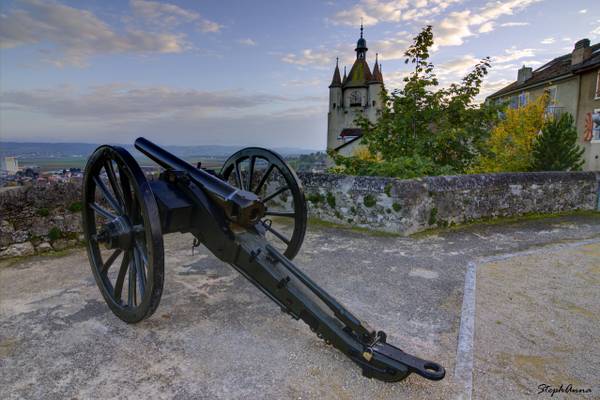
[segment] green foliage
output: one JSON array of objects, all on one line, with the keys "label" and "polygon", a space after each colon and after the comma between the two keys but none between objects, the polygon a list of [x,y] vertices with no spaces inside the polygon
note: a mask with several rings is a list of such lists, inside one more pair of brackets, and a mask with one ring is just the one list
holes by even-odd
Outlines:
[{"label": "green foliage", "polygon": [[375,206],[376,202],[376,198],[372,195],[370,194],[366,194],[368,195],[364,196],[363,202],[365,206],[370,208],[371,207]]},{"label": "green foliage", "polygon": [[392,205],[392,207],[395,212],[399,212],[401,209],[401,205],[398,203],[394,202]]},{"label": "green foliage", "polygon": [[336,207],[336,200],[334,195],[330,192],[328,192],[326,196],[326,200],[329,206],[333,209]]},{"label": "green foliage", "polygon": [[55,227],[54,227],[52,228],[51,228],[48,234],[49,239],[52,241],[58,240],[58,239],[62,237],[62,232],[59,228]]},{"label": "green foliage", "polygon": [[310,171],[314,168],[323,169],[327,161],[327,154],[322,152],[315,152],[317,153],[306,154],[302,154],[296,157],[290,157],[285,159],[291,167],[296,171]]},{"label": "green foliage", "polygon": [[49,211],[48,208],[40,208],[39,210],[38,208],[37,214],[42,217],[45,217],[49,215]]},{"label": "green foliage", "polygon": [[582,157],[584,150],[577,143],[578,137],[573,117],[570,113],[564,113],[560,117],[549,120],[542,129],[542,134],[534,141],[532,153],[533,157],[531,169],[537,171],[572,171],[581,170],[583,163]]},{"label": "green foliage", "polygon": [[385,194],[389,197],[391,197],[391,191],[392,185],[393,184],[389,183],[385,185],[384,190]]},{"label": "green foliage", "polygon": [[486,142],[487,151],[481,154],[469,172],[522,172],[530,170],[533,158],[532,149],[539,132],[543,128],[545,119],[545,110],[548,103],[548,96],[542,96],[536,100],[517,109],[507,109],[503,120],[493,129],[489,138]]},{"label": "green foliage", "polygon": [[429,217],[428,222],[429,225],[433,225],[436,223],[437,219],[437,215],[438,211],[435,207],[431,209]]},{"label": "green foliage", "polygon": [[342,167],[340,172],[351,174],[392,176],[404,178],[452,173],[461,173],[467,170],[482,151],[489,131],[498,119],[498,106],[490,104],[475,105],[475,98],[478,94],[484,77],[490,66],[490,58],[483,58],[459,83],[455,83],[446,88],[438,88],[439,83],[429,58],[433,40],[432,26],[426,26],[416,38],[405,54],[405,62],[414,65],[414,71],[404,79],[404,87],[389,93],[382,91],[383,110],[376,124],[361,116],[356,121],[363,131],[362,142],[375,157],[369,160],[350,157],[346,160],[330,153],[337,165]]},{"label": "green foliage", "polygon": [[311,193],[308,195],[308,199],[311,203],[316,204],[321,203],[319,202],[323,201],[323,196],[319,193]]},{"label": "green foliage", "polygon": [[67,209],[71,212],[75,213],[77,212],[81,212],[82,208],[82,203],[80,202],[75,202],[71,204],[70,204]]},{"label": "green foliage", "polygon": [[375,160],[366,160],[353,156],[349,157],[345,157],[332,153],[332,157],[335,161],[337,165],[335,169],[329,172],[351,175],[386,176],[396,177],[406,179],[410,179],[423,176],[444,175],[449,175],[456,172],[449,166],[439,166],[430,159],[419,155],[400,157],[390,160],[377,161]]}]

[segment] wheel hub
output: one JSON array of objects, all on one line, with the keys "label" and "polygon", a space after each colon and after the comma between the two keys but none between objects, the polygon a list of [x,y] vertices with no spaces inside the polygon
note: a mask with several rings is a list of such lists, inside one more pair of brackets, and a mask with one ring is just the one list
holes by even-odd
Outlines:
[{"label": "wheel hub", "polygon": [[119,216],[102,227],[97,237],[99,242],[103,243],[107,249],[117,249],[128,250],[134,245],[134,231],[130,222],[126,216]]}]

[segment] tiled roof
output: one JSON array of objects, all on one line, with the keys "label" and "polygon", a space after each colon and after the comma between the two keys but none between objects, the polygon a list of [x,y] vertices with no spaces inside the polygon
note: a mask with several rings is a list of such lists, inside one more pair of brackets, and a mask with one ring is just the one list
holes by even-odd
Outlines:
[{"label": "tiled roof", "polygon": [[343,86],[344,88],[349,87],[362,87],[367,86],[368,82],[372,80],[372,75],[369,67],[367,63],[364,59],[357,58],[348,75],[346,80],[344,81]]},{"label": "tiled roof", "polygon": [[373,80],[374,81],[383,83],[383,79],[381,71],[378,64],[377,59],[376,60],[372,76]]},{"label": "tiled roof", "polygon": [[330,84],[329,88],[336,87],[341,87],[342,83],[340,75],[339,67],[338,66],[336,62],[336,65],[332,80],[331,84]]},{"label": "tiled roof", "polygon": [[[580,70],[582,65],[588,66],[592,63],[600,63],[600,54],[596,53],[589,59],[573,68],[571,66],[571,53],[558,57],[532,72],[532,77],[523,82],[516,81],[503,88],[489,96],[491,98],[501,96],[517,90],[522,89],[554,79],[563,76],[568,75],[573,73],[573,71]],[[591,47],[593,53],[600,49],[600,43],[599,43],[592,46]]]},{"label": "tiled roof", "polygon": [[360,128],[344,128],[340,134],[341,137],[347,137],[362,136],[362,129]]}]

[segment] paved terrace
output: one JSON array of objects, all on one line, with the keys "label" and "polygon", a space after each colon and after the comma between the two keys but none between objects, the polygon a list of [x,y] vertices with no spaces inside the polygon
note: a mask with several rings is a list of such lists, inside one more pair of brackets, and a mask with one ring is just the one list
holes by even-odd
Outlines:
[{"label": "paved terrace", "polygon": [[62,256],[34,257],[0,267],[0,399],[129,398],[227,399],[236,398],[298,399],[519,398],[537,394],[539,384],[566,385],[593,390],[576,398],[599,397],[600,333],[600,217],[592,215],[574,216],[470,227],[409,238],[382,236],[312,225],[296,264],[365,320],[388,333],[389,341],[411,353],[440,362],[447,370],[446,380],[432,383],[415,375],[400,383],[388,384],[363,378],[358,367],[336,350],[324,344],[303,323],[294,322],[234,270],[203,250],[191,253],[192,236],[176,235],[166,237],[166,283],[161,305],[153,317],[135,326],[123,323],[108,311],[95,285],[83,250],[78,249]]}]

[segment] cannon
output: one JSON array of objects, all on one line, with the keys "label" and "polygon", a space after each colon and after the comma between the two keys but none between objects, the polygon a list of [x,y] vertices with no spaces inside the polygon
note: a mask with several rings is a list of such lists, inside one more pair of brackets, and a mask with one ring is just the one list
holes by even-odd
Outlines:
[{"label": "cannon", "polygon": [[157,179],[148,179],[132,155],[122,147],[105,145],[98,147],[87,161],[83,182],[82,218],[88,257],[95,280],[110,310],[119,318],[128,323],[135,323],[151,316],[158,306],[163,292],[164,272],[164,254],[163,235],[175,232],[192,233],[195,247],[202,244],[219,259],[229,264],[293,318],[305,322],[316,335],[342,352],[360,367],[364,376],[388,382],[399,381],[414,373],[431,380],[441,380],[445,375],[445,369],[437,363],[415,357],[388,343],[385,332],[374,329],[354,315],[292,262],[302,245],[307,225],[307,207],[301,183],[295,173],[279,154],[266,149],[253,147],[241,150],[228,158],[219,172],[190,164],[144,138],[135,140],[135,148],[162,167]]}]

